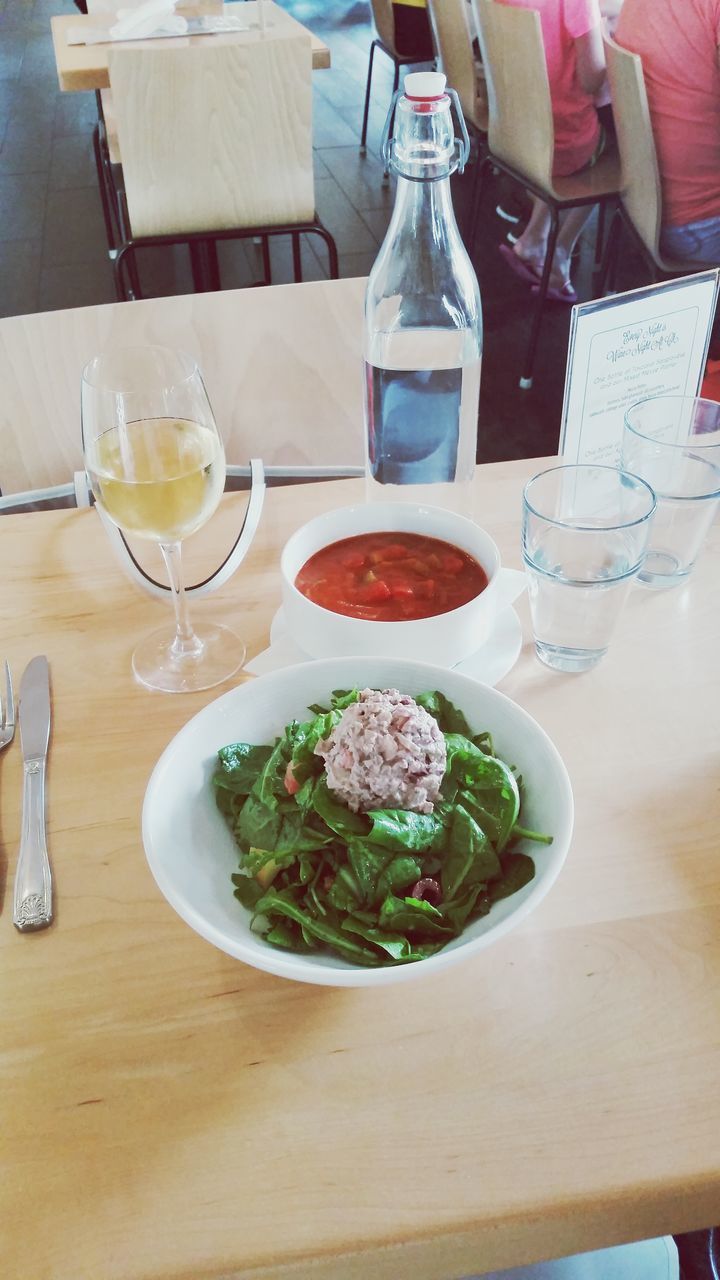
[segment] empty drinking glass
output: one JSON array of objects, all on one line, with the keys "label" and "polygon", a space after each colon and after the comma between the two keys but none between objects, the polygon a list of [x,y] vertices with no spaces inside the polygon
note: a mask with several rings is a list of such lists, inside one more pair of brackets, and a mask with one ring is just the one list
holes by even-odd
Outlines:
[{"label": "empty drinking glass", "polygon": [[640,478],[609,466],[568,465],[555,467],[537,475],[525,485],[523,499],[522,544],[536,652],[545,665],[564,672],[582,672],[594,666],[606,652],[629,589],[642,564],[655,505],[653,490]]},{"label": "empty drinking glass", "polygon": [[720,403],[699,398],[678,396],[661,396],[640,401],[626,411],[622,447],[622,465],[646,480],[656,492],[657,506],[645,562],[639,573],[639,581],[656,588],[674,587],[686,580],[701,549],[720,504]]}]

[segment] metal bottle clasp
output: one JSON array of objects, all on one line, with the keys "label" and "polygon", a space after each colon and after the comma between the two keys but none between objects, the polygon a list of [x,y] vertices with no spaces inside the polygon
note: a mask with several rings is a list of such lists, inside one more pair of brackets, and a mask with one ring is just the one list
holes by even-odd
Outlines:
[{"label": "metal bottle clasp", "polygon": [[463,173],[470,154],[470,141],[462,109],[457,92],[451,88],[446,88],[445,93],[451,100],[460,129],[461,137],[455,137],[456,151],[447,173],[434,176],[422,177],[404,172],[398,166],[394,156],[394,140],[393,131],[397,102],[403,94],[403,90],[397,90],[393,95],[383,131],[381,145],[381,152],[386,170],[391,169],[396,175],[411,181],[437,181],[456,172]]}]

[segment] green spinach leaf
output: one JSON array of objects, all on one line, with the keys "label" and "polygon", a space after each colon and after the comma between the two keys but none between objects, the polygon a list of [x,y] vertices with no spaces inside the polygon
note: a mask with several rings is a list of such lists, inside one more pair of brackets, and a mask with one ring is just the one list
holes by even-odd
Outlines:
[{"label": "green spinach leaf", "polygon": [[240,794],[248,794],[269,760],[273,749],[268,746],[255,746],[244,743],[235,743],[221,749],[217,754],[217,767],[213,776],[213,782],[216,787],[227,789]]},{"label": "green spinach leaf", "polygon": [[462,712],[458,709],[440,691],[431,691],[415,695],[415,701],[433,716],[444,734],[455,733],[470,739],[471,730],[467,720]]},{"label": "green spinach leaf", "polygon": [[496,852],[487,836],[463,806],[456,805],[454,812],[449,838],[441,873],[441,881],[444,899],[453,899],[461,887],[484,883],[500,874],[501,868]]},{"label": "green spinach leaf", "polygon": [[488,895],[491,904],[516,893],[533,879],[535,874],[535,867],[532,859],[523,853],[507,852],[502,859],[502,871],[501,878],[488,887]]},{"label": "green spinach leaf", "polygon": [[373,824],[367,838],[372,844],[381,844],[387,848],[399,851],[419,852],[442,849],[446,836],[445,825],[440,815],[436,812],[425,814],[399,809],[370,810],[367,816]]}]

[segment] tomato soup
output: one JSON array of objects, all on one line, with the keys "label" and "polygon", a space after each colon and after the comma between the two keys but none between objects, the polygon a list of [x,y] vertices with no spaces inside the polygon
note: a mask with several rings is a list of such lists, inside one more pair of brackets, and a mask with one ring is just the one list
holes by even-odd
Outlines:
[{"label": "tomato soup", "polygon": [[372,621],[401,621],[423,619],[453,610],[478,596],[488,586],[488,577],[481,565],[468,553],[445,541],[410,532],[374,532],[351,537],[329,544],[309,558],[294,579],[296,588],[313,602],[336,613]]}]

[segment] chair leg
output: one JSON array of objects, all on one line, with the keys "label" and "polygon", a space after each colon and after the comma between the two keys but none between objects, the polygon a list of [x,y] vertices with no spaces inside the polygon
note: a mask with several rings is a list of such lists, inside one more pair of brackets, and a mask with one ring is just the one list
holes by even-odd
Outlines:
[{"label": "chair leg", "polygon": [[601,267],[604,256],[605,226],[606,214],[606,201],[601,201],[599,205],[594,257],[593,266],[593,274],[597,274]]},{"label": "chair leg", "polygon": [[115,240],[114,227],[109,203],[107,187],[99,136],[99,124],[93,128],[93,147],[100,195],[109,253],[115,249]]},{"label": "chair leg", "polygon": [[[142,297],[135,257],[135,247],[131,244],[125,243],[119,248],[113,261],[113,270],[117,294],[119,301],[135,300]],[[123,271],[126,255],[128,260],[127,265],[127,271],[129,283],[127,287],[124,282],[124,275]]]},{"label": "chair leg", "polygon": [[470,218],[468,234],[468,246],[472,246],[479,217],[486,172],[491,163],[489,154],[482,158],[478,155],[476,162],[476,172],[474,176],[471,199]]},{"label": "chair leg", "polygon": [[113,273],[117,299],[121,302],[128,300],[123,283],[122,265],[123,257],[125,251],[121,248],[117,253],[112,262]]},{"label": "chair leg", "polygon": [[377,41],[373,40],[370,47],[368,70],[362,127],[360,149],[362,155],[366,152],[366,147],[367,131],[373,64],[374,57]]},{"label": "chair leg", "polygon": [[616,264],[622,232],[622,217],[619,210],[616,210],[608,230],[607,240],[604,248],[598,281],[598,297],[604,297],[607,291],[612,292]]},{"label": "chair leg", "polygon": [[322,225],[316,225],[314,230],[325,242],[328,254],[330,279],[339,279],[339,268],[337,248],[334,238]]},{"label": "chair leg", "polygon": [[296,232],[292,232],[292,245],[293,265],[294,281],[298,283],[302,282],[302,266],[301,251],[300,234]]},{"label": "chair leg", "polygon": [[[392,93],[393,99],[398,89],[400,72],[400,64],[394,59],[394,67],[393,88]],[[382,182],[385,186],[389,180],[389,173],[386,167],[383,172]],[[390,122],[390,131],[389,135],[392,139],[394,123],[394,112]]]},{"label": "chair leg", "polygon": [[191,241],[188,245],[193,285],[194,292],[205,292],[205,282],[203,268],[203,261],[198,242]]},{"label": "chair leg", "polygon": [[197,241],[189,241],[189,247],[194,291],[198,292],[216,291],[220,289],[220,276],[216,245],[214,241],[208,239]]},{"label": "chair leg", "polygon": [[138,269],[135,248],[131,247],[128,259],[128,274],[130,282],[131,294],[131,298],[135,300],[143,298]]},{"label": "chair leg", "polygon": [[204,244],[204,249],[206,257],[208,277],[208,286],[211,291],[221,291],[221,286],[220,269],[219,264],[217,244],[216,240],[208,239]]},{"label": "chair leg", "polygon": [[266,235],[262,237],[262,251],[263,271],[264,283],[268,285],[272,284],[272,272],[269,241],[269,237]]},{"label": "chair leg", "polygon": [[533,379],[533,371],[543,312],[549,285],[549,281],[559,229],[559,216],[557,208],[550,206],[551,218],[551,224],[542,276],[532,326],[530,338],[525,358],[522,375],[519,381],[520,389],[527,390],[532,387]]}]

